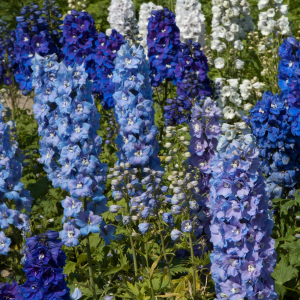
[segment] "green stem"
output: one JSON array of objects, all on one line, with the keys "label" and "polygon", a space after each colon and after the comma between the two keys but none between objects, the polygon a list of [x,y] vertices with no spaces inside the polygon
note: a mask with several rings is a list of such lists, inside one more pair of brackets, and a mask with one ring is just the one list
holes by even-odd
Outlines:
[{"label": "green stem", "polygon": [[[158,224],[159,228],[159,231],[162,247],[164,259],[166,264],[166,268],[170,284],[172,294],[174,291],[174,287],[172,282],[172,278],[171,275],[168,261],[167,257],[166,252],[164,241],[164,236],[163,238],[161,224],[158,214],[157,215]],[[174,299],[173,297],[170,299]]]},{"label": "green stem", "polygon": [[[148,247],[147,243],[145,243],[146,253],[146,262],[147,268],[149,268],[148,253]],[[151,293],[152,299],[152,300],[156,299],[154,297],[154,291],[152,283],[152,280],[150,280]]]},{"label": "green stem", "polygon": [[[195,263],[194,254],[192,239],[192,235],[193,234],[189,233],[189,239],[190,249],[191,253],[192,261],[193,264]],[[195,266],[193,265],[193,297],[195,297],[196,293],[196,273]]]},{"label": "green stem", "polygon": [[[90,246],[89,236],[88,235],[85,237],[86,241],[86,249],[88,262],[89,276],[90,284],[93,296],[93,300],[96,300],[96,293],[94,279],[93,269],[92,264],[92,260]],[[87,201],[85,197],[83,202],[84,206],[85,211],[87,208]]]},{"label": "green stem", "polygon": [[89,274],[91,289],[92,287],[93,299],[94,300],[96,300],[96,292],[95,288],[94,277],[92,265],[91,252],[90,247],[89,236],[87,236],[85,237],[86,241],[86,248],[88,263]]},{"label": "green stem", "polygon": [[137,278],[138,273],[137,268],[137,263],[136,254],[133,241],[132,236],[130,231],[130,236],[129,234],[130,240],[132,251],[134,263],[134,269],[135,275]]},{"label": "green stem", "polygon": [[288,289],[289,290],[294,291],[298,293],[300,293],[300,291],[298,290],[297,290],[290,288],[284,286],[284,288]]}]

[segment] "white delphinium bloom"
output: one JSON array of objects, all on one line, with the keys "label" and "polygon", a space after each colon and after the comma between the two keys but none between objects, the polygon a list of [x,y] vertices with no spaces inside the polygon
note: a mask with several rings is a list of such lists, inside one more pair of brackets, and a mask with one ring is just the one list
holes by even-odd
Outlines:
[{"label": "white delphinium bloom", "polygon": [[235,63],[236,69],[241,70],[244,68],[244,63],[245,65],[244,61],[240,60],[241,59],[236,59]]},{"label": "white delphinium bloom", "polygon": [[219,57],[214,60],[215,68],[219,69],[223,69],[225,66],[225,60],[223,58]]},{"label": "white delphinium bloom", "polygon": [[236,115],[236,114],[235,110],[231,107],[230,106],[226,106],[223,110],[223,114],[225,119],[229,119],[229,120],[234,118]]},{"label": "white delphinium bloom", "polygon": [[269,36],[272,32],[277,31],[282,35],[290,35],[291,33],[288,17],[285,16],[288,14],[288,5],[283,5],[281,0],[259,0],[258,5],[258,10],[268,9],[264,11],[261,11],[259,15],[258,28],[263,36]]},{"label": "white delphinium bloom", "polygon": [[126,29],[125,26],[125,19],[128,18],[132,18],[135,16],[133,2],[130,0],[112,0],[110,5],[108,9],[109,10],[109,14],[107,19],[109,24],[110,24],[111,29],[107,30],[106,34],[110,34],[111,30],[113,29],[117,30],[120,34],[124,35]]},{"label": "white delphinium bloom", "polygon": [[176,20],[176,24],[180,30],[180,39],[183,43],[190,39],[194,42],[199,42],[203,48],[205,45],[205,17],[202,13],[201,5],[198,0],[177,0],[175,10]]},{"label": "white delphinium bloom", "polygon": [[161,10],[164,8],[161,6],[153,4],[155,3],[150,2],[149,3],[145,3],[141,4],[140,9],[139,16],[139,20],[138,24],[139,28],[139,32],[141,36],[143,39],[140,43],[144,48],[145,49],[145,53],[147,53],[147,37],[148,31],[147,27],[149,22],[149,17],[150,19],[152,10]]}]

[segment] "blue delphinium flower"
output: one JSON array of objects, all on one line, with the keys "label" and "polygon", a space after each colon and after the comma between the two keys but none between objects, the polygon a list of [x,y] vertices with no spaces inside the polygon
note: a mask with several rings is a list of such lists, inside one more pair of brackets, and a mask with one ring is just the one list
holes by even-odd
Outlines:
[{"label": "blue delphinium flower", "polygon": [[8,253],[10,249],[9,247],[11,243],[11,239],[5,236],[5,234],[2,230],[0,233],[0,254],[3,255],[7,255],[7,253]]},{"label": "blue delphinium flower", "polygon": [[123,36],[117,33],[117,31],[113,29],[109,37],[101,31],[98,36],[94,21],[90,14],[86,12],[77,12],[76,10],[72,10],[70,15],[65,16],[64,23],[61,27],[63,30],[63,36],[61,39],[61,43],[63,44],[62,55],[67,66],[72,66],[76,63],[80,65],[83,64],[88,75],[88,79],[93,82],[93,93],[98,99],[102,101],[102,105],[106,109],[112,108],[114,103],[112,96],[114,92],[114,86],[111,79],[114,68],[114,60],[120,47],[124,42]]},{"label": "blue delphinium flower", "polygon": [[257,102],[256,106],[250,111],[251,120],[250,122],[253,130],[253,134],[256,136],[260,155],[262,158],[262,168],[263,172],[267,177],[267,182],[269,186],[271,199],[281,197],[288,197],[290,191],[296,186],[300,173],[300,158],[299,154],[300,148],[300,141],[298,136],[294,136],[292,130],[293,122],[290,117],[290,109],[288,109],[288,102],[285,101],[286,97],[284,91],[279,95],[274,95],[268,91],[263,94],[262,100]]},{"label": "blue delphinium flower", "polygon": [[180,43],[180,50],[177,55],[177,62],[175,70],[175,75],[177,83],[177,97],[173,99],[166,99],[169,105],[165,106],[165,112],[164,117],[167,125],[172,126],[190,121],[190,111],[193,106],[202,102],[207,97],[211,96],[212,91],[207,74],[209,70],[207,62],[207,59],[202,50],[200,50],[201,46],[199,43],[189,40],[187,44],[183,43]]},{"label": "blue delphinium flower", "polygon": [[[232,300],[241,298],[258,299],[266,294],[268,299],[278,299],[275,289],[275,285],[271,275],[276,262],[275,241],[270,237],[273,227],[272,214],[268,207],[268,198],[266,181],[261,172],[260,166],[261,164],[255,138],[246,127],[241,124],[232,129],[233,133],[221,136],[227,138],[227,143],[219,137],[218,154],[212,159],[211,166],[213,176],[210,181],[211,187],[211,199],[208,206],[211,210],[213,217],[210,228],[211,232],[211,241],[214,247],[211,257],[212,266],[211,267],[212,277],[215,282],[217,297],[219,299],[227,298]],[[222,127],[226,129],[230,125]]]},{"label": "blue delphinium flower", "polygon": [[[2,113],[5,107],[0,103],[0,139],[1,143],[0,150],[0,167],[1,165],[0,177],[0,229],[5,230],[12,226],[21,231],[24,236],[26,232],[30,232],[30,226],[28,217],[25,212],[30,212],[33,199],[31,197],[29,192],[24,188],[24,184],[20,180],[22,176],[22,168],[20,151],[18,147],[18,143],[13,139],[11,139],[10,132],[10,126],[4,122]],[[5,237],[4,232],[1,232],[0,252],[5,255],[9,251],[10,239]]]},{"label": "blue delphinium flower", "polygon": [[154,112],[152,94],[152,90],[149,78],[149,70],[143,48],[135,45],[131,46],[127,43],[120,48],[115,63],[115,69],[113,75],[113,81],[117,90],[113,95],[115,102],[115,112],[117,121],[119,125],[119,133],[116,141],[117,145],[120,150],[117,154],[120,162],[128,162],[133,167],[151,167],[153,170],[159,166],[160,161],[157,156],[159,149],[156,137],[158,130],[154,123]]},{"label": "blue delphinium flower", "polygon": [[23,300],[23,297],[20,291],[20,288],[17,282],[13,281],[12,282],[11,284],[7,283],[4,283],[0,282],[0,299],[3,300],[9,299],[16,300]]},{"label": "blue delphinium flower", "polygon": [[[36,53],[43,56],[59,52],[58,41],[58,37],[59,33],[57,29],[61,21],[59,19],[61,15],[57,7],[52,7],[52,4],[46,1],[43,8],[39,10],[39,6],[35,4],[30,4],[30,6],[24,6],[21,11],[21,15],[15,19],[18,23],[15,33],[16,37],[14,47],[15,54],[18,67],[15,74],[16,83],[18,82],[23,93],[26,94],[32,90],[31,73],[31,61],[35,54]],[[51,13],[51,19],[50,16],[50,11]]]},{"label": "blue delphinium flower", "polygon": [[[197,104],[194,105],[191,112],[191,119],[189,124],[191,140],[190,141],[189,151],[191,155],[187,162],[192,168],[197,170],[194,186],[199,190],[198,192],[199,196],[196,203],[192,203],[198,214],[199,227],[200,231],[196,233],[202,235],[203,228],[208,237],[210,233],[209,230],[208,225],[211,220],[211,216],[207,207],[207,204],[210,199],[210,180],[212,177],[212,171],[210,167],[210,164],[215,155],[217,144],[217,139],[221,133],[221,127],[219,119],[222,116],[221,109],[217,107],[217,103],[210,98],[206,98],[202,106]],[[198,212],[197,205],[200,207]]]},{"label": "blue delphinium flower", "polygon": [[7,27],[7,22],[0,20],[0,83],[3,84],[3,83],[7,86],[11,85],[12,83],[12,78],[13,74],[15,74],[17,67],[17,65],[15,59],[14,43],[15,39],[15,30],[10,31]]},{"label": "blue delphinium flower", "polygon": [[[54,187],[60,187],[69,192],[71,197],[67,197],[62,203],[64,208],[64,215],[63,222],[67,221],[68,223],[60,234],[66,245],[77,245],[79,228],[82,236],[86,235],[90,232],[97,232],[101,234],[100,225],[105,227],[105,223],[100,216],[95,216],[107,210],[106,204],[107,200],[103,193],[105,187],[103,183],[106,179],[107,165],[100,162],[99,157],[101,150],[101,138],[96,134],[99,127],[100,115],[96,108],[92,94],[92,83],[86,79],[88,75],[85,71],[83,64],[79,67],[76,63],[72,66],[66,67],[64,63],[58,63],[55,55],[44,58],[36,54],[33,63],[33,82],[36,94],[34,108],[35,115],[39,125],[39,133],[42,138],[40,142],[41,163],[45,165],[44,169],[48,173],[48,177],[52,182]],[[84,204],[78,199],[84,197]]]},{"label": "blue delphinium flower", "polygon": [[66,256],[61,248],[63,244],[62,242],[58,240],[58,233],[49,230],[48,232],[40,235],[31,237],[26,240],[26,259],[24,269],[27,278],[25,283],[19,288],[25,300],[26,299],[71,299],[70,294],[70,289],[67,287],[65,279],[66,275],[63,274],[63,267],[65,266]]},{"label": "blue delphinium flower", "polygon": [[148,49],[148,53],[150,68],[151,85],[155,87],[159,86],[164,79],[176,83],[175,71],[177,63],[177,55],[179,50],[180,38],[179,30],[175,23],[175,15],[167,7],[162,10],[152,11],[150,20],[149,18],[147,39]]}]

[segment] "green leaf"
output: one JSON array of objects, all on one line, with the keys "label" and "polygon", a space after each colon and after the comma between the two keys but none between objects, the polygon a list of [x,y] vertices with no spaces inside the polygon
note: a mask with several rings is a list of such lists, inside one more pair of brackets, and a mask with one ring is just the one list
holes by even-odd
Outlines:
[{"label": "green leaf", "polygon": [[110,268],[102,274],[104,275],[102,276],[106,276],[109,275],[114,274],[121,270],[122,268],[121,266],[117,266],[115,267]]},{"label": "green leaf", "polygon": [[77,261],[77,265],[81,265],[80,264],[87,261],[87,253],[82,253],[78,256]]},{"label": "green leaf", "polygon": [[154,278],[153,280],[152,278],[152,283],[153,289],[157,291],[161,288],[162,278]]},{"label": "green leaf", "polygon": [[154,270],[156,267],[161,258],[161,256],[159,256],[157,260],[152,264],[150,271],[149,280],[151,280]]},{"label": "green leaf", "polygon": [[293,268],[292,266],[288,265],[286,258],[282,258],[279,263],[276,267],[272,276],[275,280],[275,283],[276,291],[281,298],[282,300],[282,298],[286,292],[286,288],[282,285],[297,276],[298,272],[297,269]]},{"label": "green leaf", "polygon": [[132,293],[137,296],[141,293],[140,292],[137,286],[134,285],[129,282],[127,282],[127,285],[131,293]]},{"label": "green leaf", "polygon": [[70,275],[69,274],[74,272],[76,268],[77,263],[76,262],[68,261],[65,267],[64,268],[64,272],[66,275]]}]

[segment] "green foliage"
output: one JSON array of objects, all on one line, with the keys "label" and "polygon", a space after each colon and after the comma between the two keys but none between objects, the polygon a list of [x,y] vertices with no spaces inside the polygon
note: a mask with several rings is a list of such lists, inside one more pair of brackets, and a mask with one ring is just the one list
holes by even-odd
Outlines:
[{"label": "green foliage", "polygon": [[282,299],[289,299],[294,300],[299,299],[300,293],[300,283],[299,279],[300,263],[300,235],[296,232],[300,232],[300,215],[299,211],[300,205],[300,196],[299,194],[300,190],[296,190],[295,199],[280,199],[280,198],[273,200],[275,226],[273,230],[273,238],[275,238],[276,244],[276,249],[278,257],[278,262],[273,274],[272,275],[275,280],[276,286],[276,290],[281,300]]}]

